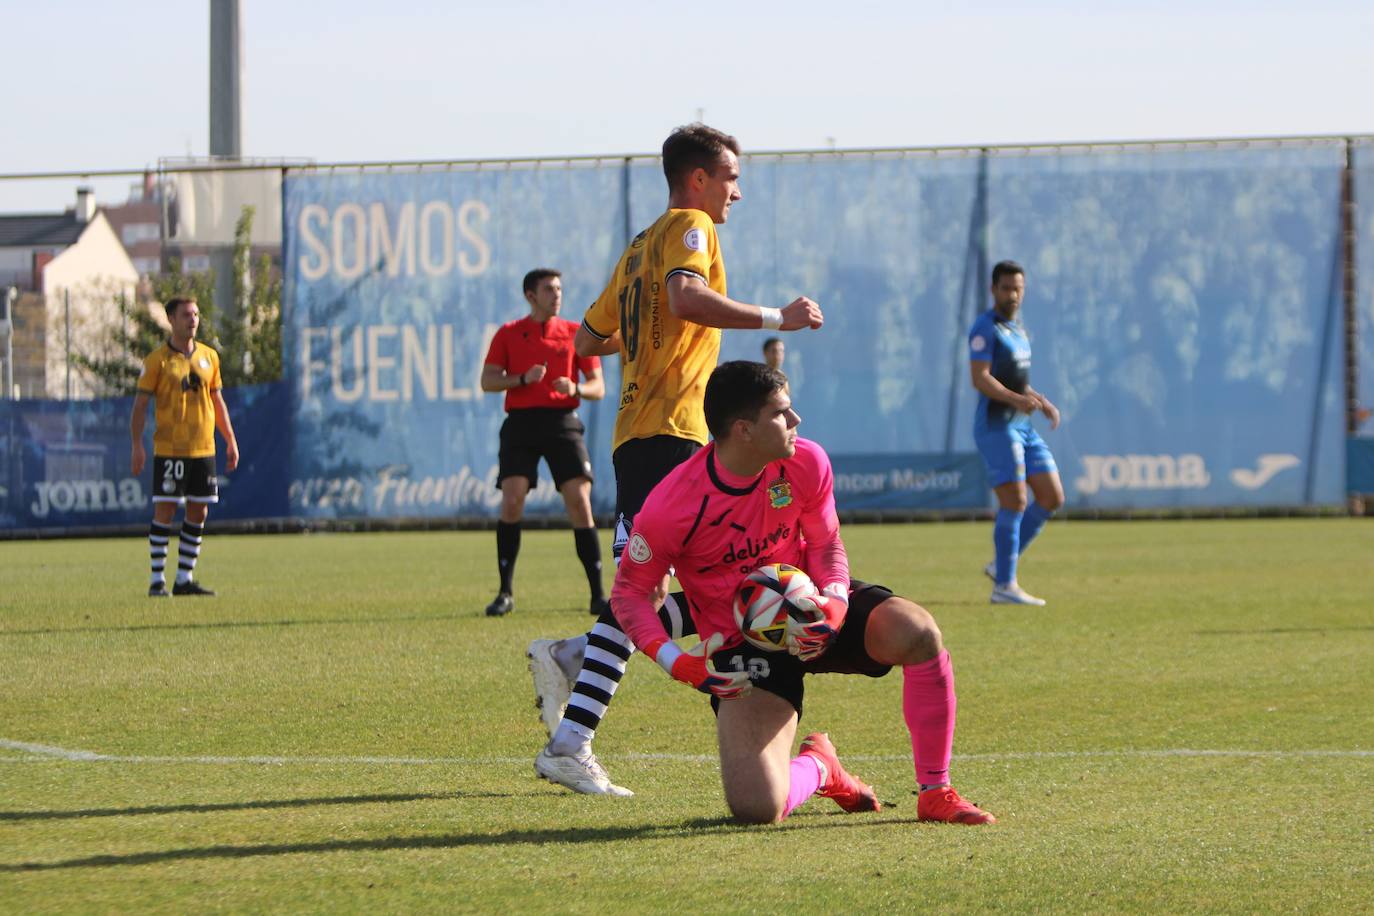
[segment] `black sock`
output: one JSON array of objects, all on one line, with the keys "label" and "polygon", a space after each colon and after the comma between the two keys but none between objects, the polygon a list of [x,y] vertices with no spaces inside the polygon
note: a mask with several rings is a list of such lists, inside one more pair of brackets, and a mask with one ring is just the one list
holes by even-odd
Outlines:
[{"label": "black sock", "polygon": [[513,595],[512,583],[513,574],[520,547],[521,527],[519,522],[509,523],[498,520],[496,532],[497,538],[498,563],[500,578],[500,592]]},{"label": "black sock", "polygon": [[602,580],[602,563],[600,545],[597,528],[573,529],[577,556],[584,567],[593,600],[604,599]]}]

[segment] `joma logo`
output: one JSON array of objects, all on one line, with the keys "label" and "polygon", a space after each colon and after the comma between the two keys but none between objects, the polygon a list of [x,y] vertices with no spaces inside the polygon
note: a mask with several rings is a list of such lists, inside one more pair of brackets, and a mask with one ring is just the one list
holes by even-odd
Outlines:
[{"label": "joma logo", "polygon": [[1197,454],[1169,455],[1085,455],[1081,458],[1085,473],[1074,482],[1079,493],[1092,494],[1102,490],[1197,489],[1208,487],[1210,479],[1202,456]]},{"label": "joma logo", "polygon": [[125,478],[118,481],[106,479],[102,480],[47,481],[35,483],[36,499],[30,505],[30,511],[36,518],[46,518],[51,511],[84,513],[134,509],[146,504],[147,499],[137,478]]}]

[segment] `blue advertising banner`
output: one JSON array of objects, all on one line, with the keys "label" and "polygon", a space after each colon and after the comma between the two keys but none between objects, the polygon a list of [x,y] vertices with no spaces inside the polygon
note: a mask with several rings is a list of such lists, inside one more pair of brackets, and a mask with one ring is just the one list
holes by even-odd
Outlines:
[{"label": "blue advertising banner", "polygon": [[[835,455],[842,508],[970,507],[988,504],[971,432],[976,395],[969,379],[966,336],[973,319],[989,306],[989,266],[1009,257],[1027,268],[1023,319],[1033,346],[1032,384],[1058,404],[1064,420],[1057,432],[1035,420],[1058,462],[1070,509],[1340,504],[1345,491],[1340,220],[1343,141],[1231,148],[1133,147],[1085,152],[966,151],[960,154],[745,156],[741,199],[720,231],[732,298],[778,308],[802,294],[822,303],[825,328],[785,334],[787,372],[804,433]],[[656,159],[376,171],[297,170],[284,183],[284,384],[232,393],[247,468],[227,478],[220,518],[494,517],[502,395],[481,393],[478,376],[497,327],[529,313],[520,285],[526,271],[543,265],[563,271],[564,317],[578,322],[628,240],[662,213],[668,192]],[[78,403],[8,402],[0,406],[0,522],[9,527],[126,524],[146,516],[146,484],[128,476],[127,399]],[[610,398],[580,408],[592,459],[594,508],[604,515],[615,503],[609,445],[619,385],[618,359],[603,362]],[[1374,193],[1359,194],[1360,358],[1374,365]],[[759,358],[768,331],[728,331],[721,358]],[[546,476],[528,500],[530,514],[562,514],[562,502]],[[1357,192],[1374,187],[1374,151],[1364,142],[1353,149]],[[1374,407],[1374,371],[1360,373],[1361,403]]]},{"label": "blue advertising banner", "polygon": [[[969,381],[965,339],[970,322],[986,307],[989,264],[1012,257],[1028,268],[1025,319],[1035,346],[1033,384],[1057,402],[1065,419],[1058,432],[1039,425],[1059,461],[1070,505],[1109,508],[1336,503],[1343,489],[1338,337],[1339,191],[1343,145],[1315,144],[1262,149],[1133,151],[1055,155],[745,157],[742,194],[721,234],[732,297],[775,307],[806,294],[826,308],[826,328],[785,335],[787,371],[806,434],[838,454],[970,453],[974,392]],[[518,281],[535,264],[564,269],[565,315],[576,320],[601,287],[624,242],[663,211],[667,188],[656,160],[603,166],[298,176],[287,181],[288,368],[296,419],[290,505],[295,515],[492,515],[501,398],[481,395],[475,383],[490,335],[500,323],[525,314]],[[607,446],[613,407],[602,402],[583,406],[595,473],[594,503],[604,513],[614,497]],[[765,333],[729,331],[721,358],[758,358]],[[534,511],[558,512],[562,505],[546,481],[531,499]],[[604,366],[612,393],[619,381],[614,358]]]},{"label": "blue advertising banner", "polygon": [[939,510],[984,508],[990,505],[991,497],[982,458],[975,454],[930,453],[921,454],[831,455],[836,503],[839,511],[890,510]]},{"label": "blue advertising banner", "polygon": [[[882,158],[749,157],[742,168],[743,200],[732,209],[730,221],[721,232],[733,297],[778,308],[802,294],[822,304],[826,319],[824,329],[787,334],[784,370],[793,382],[792,395],[803,418],[803,434],[840,453],[916,453],[972,450],[971,415],[959,419],[960,439],[946,441],[950,380],[967,385],[959,306],[974,293],[966,276],[972,261],[969,240],[979,218],[979,160],[976,156],[940,158],[914,156]],[[759,359],[763,333],[727,334],[721,357]]]},{"label": "blue advertising banner", "polygon": [[[1014,257],[1028,270],[1023,318],[1033,345],[1032,385],[1056,402],[1065,420],[1057,433],[1036,422],[1058,460],[1069,507],[1158,507],[1329,504],[1341,502],[1344,425],[1341,404],[1339,201],[1343,143],[1294,147],[1210,151],[1141,151],[1087,155],[994,156],[990,162],[988,248],[991,261]],[[964,417],[972,410],[975,394],[967,384],[956,392]]]},{"label": "blue advertising banner", "polygon": [[[626,243],[622,169],[541,164],[537,167],[293,176],[285,183],[286,363],[294,413],[290,513],[302,517],[495,516],[500,503],[496,482],[499,433],[504,417],[502,395],[482,393],[478,379],[492,336],[500,325],[529,314],[520,282],[536,266],[563,270],[564,316],[577,321],[604,284],[616,257]],[[584,402],[580,411],[593,457],[595,505],[606,512],[613,503],[614,486],[608,451],[618,373],[611,374],[609,402]],[[529,496],[527,513],[562,511],[562,501],[546,476]]]},{"label": "blue advertising banner", "polygon": [[[132,476],[129,426],[133,397],[77,401],[0,401],[0,529],[57,529],[146,524],[151,517],[151,406],[147,430],[148,466],[139,477]],[[225,474],[222,442],[217,437],[220,501],[210,509],[212,520],[278,519],[287,516],[286,494],[290,455],[288,392],[282,383],[225,389],[224,394],[241,452],[240,465],[233,474]]]},{"label": "blue advertising banner", "polygon": [[1374,494],[1374,438],[1363,438],[1351,437],[1346,441],[1347,481],[1348,492],[1356,494]]}]

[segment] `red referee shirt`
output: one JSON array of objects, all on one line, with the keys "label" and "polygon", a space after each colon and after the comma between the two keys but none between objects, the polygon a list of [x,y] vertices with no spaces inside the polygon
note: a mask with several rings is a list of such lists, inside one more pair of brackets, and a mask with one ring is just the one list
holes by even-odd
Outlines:
[{"label": "red referee shirt", "polygon": [[578,323],[555,316],[541,325],[528,316],[502,325],[493,337],[485,363],[502,367],[509,375],[520,375],[536,365],[547,364],[547,372],[540,381],[507,390],[505,394],[505,410],[541,407],[574,408],[580,404],[580,398],[557,393],[552,386],[553,380],[563,377],[578,381],[600,366],[599,356],[580,358],[574,352],[574,339]]}]

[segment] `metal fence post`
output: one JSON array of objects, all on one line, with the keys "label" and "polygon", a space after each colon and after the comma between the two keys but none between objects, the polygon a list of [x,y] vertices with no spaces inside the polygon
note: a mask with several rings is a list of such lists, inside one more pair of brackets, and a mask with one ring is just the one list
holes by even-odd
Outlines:
[{"label": "metal fence post", "polygon": [[[1342,304],[1344,323],[1344,374],[1345,432],[1347,438],[1354,436],[1358,430],[1360,413],[1358,381],[1359,366],[1356,245],[1357,241],[1354,160],[1354,139],[1346,138],[1345,155],[1341,186],[1341,257],[1343,269],[1342,284]],[[1347,493],[1347,509],[1352,516],[1363,516],[1365,509],[1363,494]]]},{"label": "metal fence post", "polygon": [[70,293],[69,289],[64,289],[64,312],[66,377],[65,396],[68,401],[72,401],[72,374],[71,331],[70,298]]},{"label": "metal fence post", "polygon": [[11,286],[5,289],[4,297],[5,305],[4,317],[0,321],[0,330],[5,334],[5,376],[3,400],[14,400],[13,361],[13,308],[18,292],[17,287]]}]

